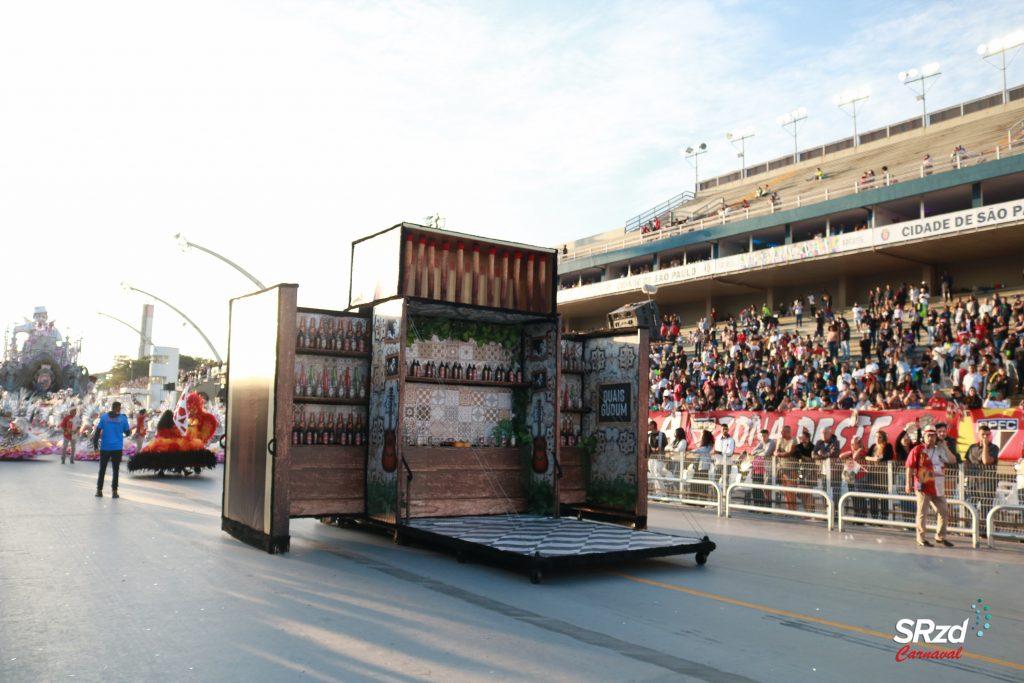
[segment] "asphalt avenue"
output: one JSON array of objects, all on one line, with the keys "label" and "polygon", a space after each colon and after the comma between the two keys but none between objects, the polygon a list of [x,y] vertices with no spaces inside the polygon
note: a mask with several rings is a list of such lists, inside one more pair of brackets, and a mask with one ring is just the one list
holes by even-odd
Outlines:
[{"label": "asphalt avenue", "polygon": [[[653,507],[650,528],[666,532],[707,532],[719,545],[704,568],[686,556],[549,575],[541,585],[532,585],[525,575],[452,557],[421,546],[401,547],[380,535],[295,519],[290,554],[273,557],[242,544],[220,530],[221,470],[195,478],[122,475],[119,500],[93,497],[98,464],[82,461],[70,467],[51,457],[39,461],[0,462],[0,680],[7,682],[74,681],[700,681],[1021,681],[1024,675],[1019,639],[1024,623],[1024,594],[1020,589],[1024,544],[1000,542],[997,550],[973,549],[961,538],[954,549],[916,548],[912,533],[856,527],[849,533],[827,532],[822,523],[762,519],[758,514],[724,520],[705,512]],[[960,659],[897,661],[896,622],[928,618],[940,625],[969,624]],[[977,600],[989,606],[990,628],[979,638],[974,627]],[[913,651],[957,650],[961,645],[916,643]]]}]

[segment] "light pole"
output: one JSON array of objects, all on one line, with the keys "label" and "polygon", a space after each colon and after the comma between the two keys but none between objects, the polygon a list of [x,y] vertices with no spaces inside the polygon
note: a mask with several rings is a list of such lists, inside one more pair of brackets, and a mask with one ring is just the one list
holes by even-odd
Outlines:
[{"label": "light pole", "polygon": [[[994,39],[978,46],[977,52],[984,60],[1002,72],[1002,104],[1007,104],[1008,98],[1006,79],[1007,60],[1006,53],[1010,51],[1018,51],[1024,44],[1024,29],[1019,29],[1003,37]],[[989,58],[1000,55],[1000,64],[996,65],[989,61]],[[1010,59],[1011,63],[1016,56],[1016,52]]]},{"label": "light pole", "polygon": [[695,174],[694,192],[694,196],[699,195],[699,156],[707,152],[707,143],[700,143],[697,148],[689,147],[681,151],[685,159],[693,166]]},{"label": "light pole", "polygon": [[928,89],[932,86],[928,84],[929,79],[935,79],[941,75],[940,66],[938,63],[935,62],[924,65],[921,69],[914,69],[899,72],[898,77],[901,82],[916,92],[919,88],[920,92],[916,97],[922,104],[922,127],[927,127],[928,123],[927,117],[926,96]]},{"label": "light pole", "polygon": [[807,119],[808,111],[804,106],[797,109],[777,117],[777,121],[788,133],[792,135],[794,142],[794,147],[793,164],[799,163],[798,140],[798,128],[799,124]]},{"label": "light pole", "polygon": [[126,322],[120,319],[106,313],[97,311],[97,314],[113,320],[127,327],[137,333],[144,341],[147,344],[155,347],[155,344],[149,336],[145,335],[145,333]]},{"label": "light pole", "polygon": [[223,363],[222,358],[204,332],[182,311],[168,302],[151,293],[134,287],[126,282],[120,283],[126,292],[134,291],[157,300],[172,309],[188,322],[200,335],[207,344],[219,364]]},{"label": "light pole", "polygon": [[189,241],[183,234],[179,232],[174,236],[183,252],[187,252],[189,248],[194,248],[209,254],[221,260],[231,266],[251,281],[261,290],[266,288],[261,282],[237,264],[222,255],[207,248]]},{"label": "light pole", "polygon": [[853,133],[854,147],[859,146],[859,142],[857,124],[857,114],[858,104],[866,100],[871,96],[869,90],[865,85],[859,88],[845,91],[833,98],[834,104],[853,118]]},{"label": "light pole", "polygon": [[747,128],[726,133],[726,139],[730,141],[735,147],[738,141],[740,150],[737,155],[741,160],[741,178],[746,178],[745,147],[745,141],[755,135],[753,130]]}]

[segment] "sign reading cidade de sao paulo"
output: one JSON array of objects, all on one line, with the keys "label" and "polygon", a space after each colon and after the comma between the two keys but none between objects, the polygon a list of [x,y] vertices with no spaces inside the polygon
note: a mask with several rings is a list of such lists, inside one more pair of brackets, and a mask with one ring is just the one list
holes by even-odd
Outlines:
[{"label": "sign reading cidade de sao paulo", "polygon": [[958,232],[988,228],[1007,223],[1024,220],[1024,200],[1015,200],[1007,202],[950,213],[936,215],[920,219],[892,224],[875,228],[875,245],[880,246],[893,243],[941,236]]}]

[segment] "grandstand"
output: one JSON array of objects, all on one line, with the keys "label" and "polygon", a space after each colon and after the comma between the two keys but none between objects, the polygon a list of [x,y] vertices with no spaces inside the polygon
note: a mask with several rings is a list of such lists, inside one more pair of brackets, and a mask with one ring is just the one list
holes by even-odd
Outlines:
[{"label": "grandstand", "polygon": [[1024,241],[1024,87],[1016,87],[1005,106],[992,95],[931,114],[926,129],[917,118],[861,134],[855,147],[852,138],[802,151],[795,165],[791,156],[749,168],[745,178],[738,171],[702,182],[699,195],[681,205],[659,205],[660,231],[618,229],[580,239],[565,245],[560,263],[559,309],[568,328],[583,330],[605,326],[608,311],[646,297],[641,286],[653,283],[661,312],[677,314],[686,326],[715,310],[722,318],[751,306],[772,308],[810,293],[830,292],[839,311],[865,300],[869,288],[888,283],[925,281],[935,293],[943,271],[951,274],[957,292],[1022,285]]}]

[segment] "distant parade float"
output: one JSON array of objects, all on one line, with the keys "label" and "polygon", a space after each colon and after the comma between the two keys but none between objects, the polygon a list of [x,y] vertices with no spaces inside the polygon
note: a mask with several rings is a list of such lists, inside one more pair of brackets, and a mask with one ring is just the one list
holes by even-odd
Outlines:
[{"label": "distant parade float", "polygon": [[[32,395],[45,396],[66,389],[78,397],[86,394],[90,390],[91,379],[86,368],[77,363],[81,344],[65,341],[54,321],[50,321],[45,307],[35,307],[33,320],[15,326],[5,345],[3,362],[0,366],[0,384],[8,393],[26,389]],[[27,335],[19,348],[18,335]]]}]

